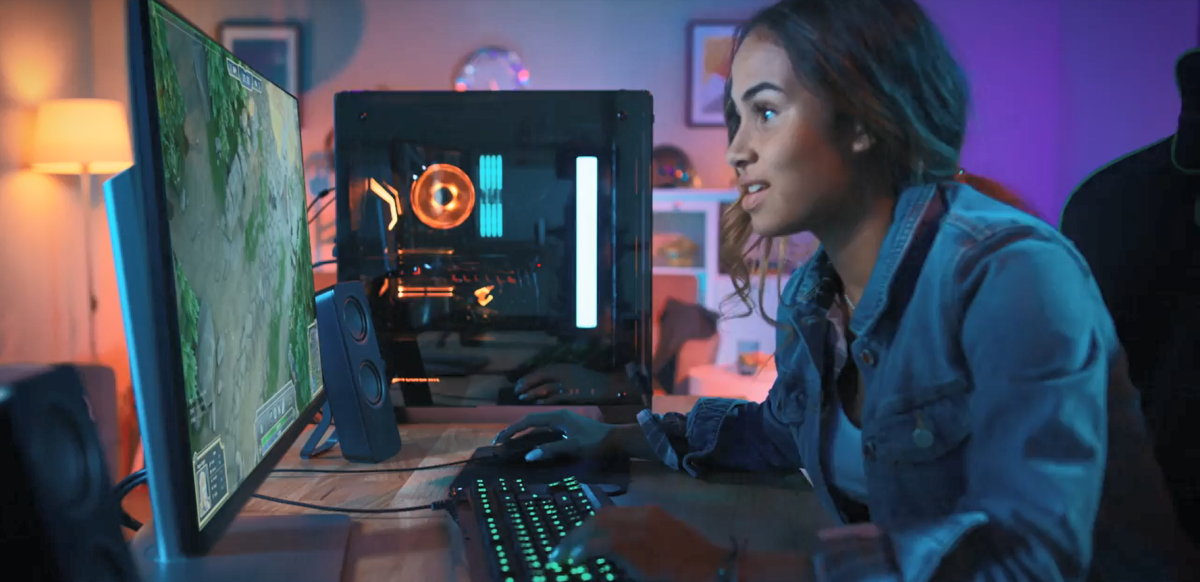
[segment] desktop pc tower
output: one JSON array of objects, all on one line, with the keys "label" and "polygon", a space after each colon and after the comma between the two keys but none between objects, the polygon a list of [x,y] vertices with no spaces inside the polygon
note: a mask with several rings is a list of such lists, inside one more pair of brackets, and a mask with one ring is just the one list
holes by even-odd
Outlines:
[{"label": "desktop pc tower", "polygon": [[[641,91],[377,92],[339,92],[335,97],[336,187],[336,251],[338,281],[361,281],[365,287],[394,400],[410,416],[424,408],[455,408],[458,421],[471,417],[467,407],[486,413],[495,404],[512,404],[512,384],[525,373],[552,363],[575,364],[605,374],[623,374],[630,363],[648,369],[650,356],[650,271],[646,257],[650,246],[652,97]],[[631,393],[596,402],[606,420],[631,419],[645,404],[646,394]]]}]

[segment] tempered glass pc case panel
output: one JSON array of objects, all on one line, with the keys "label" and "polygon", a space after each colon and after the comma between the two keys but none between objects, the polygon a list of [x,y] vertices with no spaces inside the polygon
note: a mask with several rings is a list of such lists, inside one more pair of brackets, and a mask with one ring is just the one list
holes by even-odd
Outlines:
[{"label": "tempered glass pc case panel", "polygon": [[606,373],[622,373],[627,363],[649,365],[650,157],[652,106],[648,92],[348,92],[335,96],[337,187],[337,251],[339,280],[362,280],[369,293],[381,350],[392,378],[403,385],[407,405],[476,405],[496,402],[517,377],[535,367],[553,363],[573,363]]}]

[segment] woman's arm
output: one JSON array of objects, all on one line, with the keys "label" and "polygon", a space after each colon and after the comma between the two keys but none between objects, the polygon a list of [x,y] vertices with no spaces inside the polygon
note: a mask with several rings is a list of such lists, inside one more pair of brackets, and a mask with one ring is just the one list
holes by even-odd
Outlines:
[{"label": "woman's arm", "polygon": [[701,398],[687,416],[676,413],[656,416],[646,409],[639,414],[638,424],[616,428],[629,446],[621,448],[632,456],[661,460],[671,468],[684,470],[695,477],[710,468],[744,471],[771,471],[798,470],[801,466],[798,446],[790,426],[780,418],[779,412],[786,398],[786,388],[778,379],[763,404],[723,398]]},{"label": "woman's arm", "polygon": [[[684,470],[695,477],[708,468],[749,471],[795,471],[801,467],[799,448],[790,425],[780,416],[796,403],[790,395],[804,386],[789,385],[788,374],[780,373],[763,404],[723,398],[701,398],[688,415],[673,413],[658,416],[645,409],[638,417],[638,424],[619,428],[620,439],[630,446],[624,449],[633,456],[660,460],[670,467]],[[777,314],[776,354],[789,342],[799,341],[796,335],[787,325],[790,320],[790,303],[803,276],[803,269],[793,275],[785,287]]]},{"label": "woman's arm", "polygon": [[1085,579],[1091,562],[1093,529],[1101,495],[1106,453],[1106,398],[1111,361],[1120,351],[1105,307],[1084,262],[1062,242],[1025,228],[993,233],[964,252],[952,280],[963,305],[961,344],[974,388],[969,402],[972,430],[966,452],[966,493],[950,517],[925,523],[913,523],[883,531],[877,527],[839,528],[822,532],[822,549],[814,558],[818,580],[1068,581]]}]

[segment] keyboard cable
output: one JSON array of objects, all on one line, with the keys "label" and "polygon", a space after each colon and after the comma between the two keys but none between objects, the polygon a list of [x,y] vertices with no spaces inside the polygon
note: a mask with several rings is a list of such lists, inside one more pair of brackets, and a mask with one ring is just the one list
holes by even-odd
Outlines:
[{"label": "keyboard cable", "polygon": [[[324,506],[258,494],[251,497],[271,502],[327,512],[353,514],[386,514],[405,513],[426,510],[438,511],[446,509],[457,522],[453,500],[445,499],[425,505],[396,508],[350,508],[331,506]],[[121,525],[136,532],[144,525],[129,515],[121,504],[125,497],[136,488],[147,482],[146,469],[140,469],[125,476],[114,488],[114,494],[121,511]],[[272,473],[392,473],[410,472],[437,469],[471,463],[467,460],[419,467],[384,469],[344,470],[322,469],[272,469]]]},{"label": "keyboard cable", "polygon": [[459,461],[418,467],[406,468],[378,469],[321,469],[299,468],[281,468],[273,469],[271,473],[317,473],[334,474],[338,473],[357,474],[387,473],[411,472],[416,471],[437,469],[467,464],[471,462],[471,459]]}]

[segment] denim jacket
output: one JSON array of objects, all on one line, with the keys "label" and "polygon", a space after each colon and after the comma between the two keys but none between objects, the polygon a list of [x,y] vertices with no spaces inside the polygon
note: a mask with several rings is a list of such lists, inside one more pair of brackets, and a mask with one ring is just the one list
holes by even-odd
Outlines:
[{"label": "denim jacket", "polygon": [[805,469],[823,506],[844,525],[819,533],[820,545],[813,554],[817,581],[986,581],[1181,580],[1180,563],[1190,551],[1177,526],[1143,429],[1136,390],[1129,381],[1114,327],[1084,259],[1050,225],[958,183],[916,186],[902,193],[871,278],[849,323],[854,339],[848,349],[863,377],[862,448],[868,493],[869,523],[849,523],[851,502],[827,484],[822,468],[822,417],[834,397],[828,311],[840,285],[823,249],[790,278],[783,292],[778,315],[777,380],[763,403],[703,398],[688,415],[641,413],[638,421],[665,463],[699,477],[707,469],[786,471]]}]

